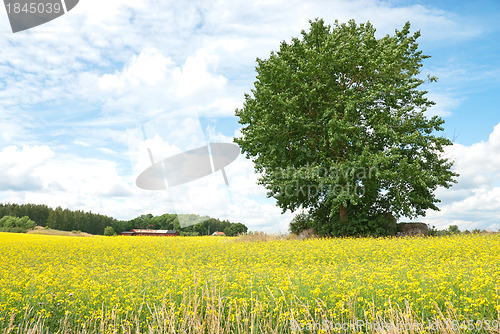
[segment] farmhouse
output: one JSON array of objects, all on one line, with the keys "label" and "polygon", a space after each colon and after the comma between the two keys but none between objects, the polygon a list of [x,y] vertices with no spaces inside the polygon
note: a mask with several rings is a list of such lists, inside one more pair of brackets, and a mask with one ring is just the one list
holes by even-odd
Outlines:
[{"label": "farmhouse", "polygon": [[223,232],[216,231],[211,235],[214,236],[225,236],[225,233]]},{"label": "farmhouse", "polygon": [[161,230],[141,229],[132,229],[131,231],[121,232],[120,235],[127,236],[178,236],[179,232],[176,230]]}]

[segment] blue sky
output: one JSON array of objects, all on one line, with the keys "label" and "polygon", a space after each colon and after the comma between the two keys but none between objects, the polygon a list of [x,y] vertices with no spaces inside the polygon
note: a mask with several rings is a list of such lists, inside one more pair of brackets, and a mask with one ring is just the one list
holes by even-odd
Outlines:
[{"label": "blue sky", "polygon": [[298,1],[174,1],[140,0],[126,3],[118,0],[81,0],[75,8],[60,18],[29,30],[12,34],[4,7],[0,8],[0,186],[0,202],[38,203],[106,214],[121,219],[129,219],[144,213],[162,214],[166,212],[195,213],[243,222],[253,230],[285,232],[294,214],[282,212],[257,184],[252,163],[241,156],[226,168],[230,186],[225,185],[220,173],[165,191],[146,191],[135,187],[135,178],[150,165],[147,149],[151,149],[156,161],[210,142],[230,142],[240,129],[233,111],[242,105],[244,92],[249,92],[255,80],[255,58],[267,58],[280,44],[308,28],[308,20],[320,17],[329,23],[354,19],[358,22],[371,21],[380,36],[391,34],[410,20],[413,31],[421,30],[420,48],[431,57],[424,62],[423,73],[439,76],[439,82],[424,86],[436,104],[428,114],[443,116],[446,136],[455,142],[445,153],[456,161],[455,170],[462,175],[452,188],[437,190],[441,209],[417,220],[442,228],[455,223],[462,229],[484,228],[494,230],[500,228],[500,37],[500,2],[495,0],[469,1],[370,0]]}]

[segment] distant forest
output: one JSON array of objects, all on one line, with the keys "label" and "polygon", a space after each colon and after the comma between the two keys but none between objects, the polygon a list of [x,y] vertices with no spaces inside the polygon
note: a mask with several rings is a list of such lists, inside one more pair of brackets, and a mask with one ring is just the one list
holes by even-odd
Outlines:
[{"label": "distant forest", "polygon": [[0,203],[0,219],[6,216],[12,216],[21,218],[27,216],[39,226],[47,227],[53,229],[67,231],[80,231],[98,235],[103,235],[106,227],[111,226],[116,234],[125,231],[133,229],[151,229],[178,230],[181,235],[207,235],[219,230],[230,236],[236,235],[247,232],[248,228],[244,224],[238,223],[232,223],[226,220],[221,220],[214,218],[203,220],[201,216],[191,214],[182,216],[184,221],[202,221],[191,226],[181,227],[177,214],[164,214],[160,216],[154,216],[151,214],[143,215],[127,221],[117,219],[107,216],[90,212],[78,211],[74,211],[58,207],[55,209],[51,208],[46,205],[30,204],[6,204]]}]

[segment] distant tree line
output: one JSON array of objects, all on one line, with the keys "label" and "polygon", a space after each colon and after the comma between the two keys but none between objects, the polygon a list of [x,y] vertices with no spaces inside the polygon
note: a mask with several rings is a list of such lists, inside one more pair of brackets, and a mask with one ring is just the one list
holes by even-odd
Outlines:
[{"label": "distant tree line", "polygon": [[68,231],[80,231],[92,234],[103,235],[105,227],[112,226],[116,219],[104,215],[81,211],[75,211],[58,207],[55,209],[51,208],[46,205],[28,204],[14,204],[10,203],[6,204],[1,203],[0,206],[0,218],[7,216],[19,217],[20,218],[26,216],[37,225],[57,230]]},{"label": "distant tree line", "polygon": [[[238,223],[232,223],[227,220],[221,220],[214,218],[206,218],[193,214],[164,214],[160,216],[154,216],[151,214],[142,215],[130,220],[118,220],[111,217],[90,212],[79,211],[75,211],[58,207],[55,209],[51,208],[46,205],[30,204],[24,204],[0,203],[0,218],[7,216],[22,218],[25,217],[39,226],[47,227],[53,229],[67,231],[80,231],[98,235],[103,235],[106,228],[106,235],[110,235],[112,230],[106,227],[111,227],[115,234],[133,229],[151,229],[178,230],[181,235],[207,235],[217,231],[223,232],[229,236],[234,236],[242,233],[246,233],[248,229],[244,224]],[[179,216],[182,216],[182,221],[190,226],[182,227],[179,220]]]},{"label": "distant tree line", "polygon": [[429,230],[429,235],[434,236],[445,236],[459,234],[470,234],[489,233],[496,233],[500,232],[500,229],[496,232],[478,229],[477,228],[470,231],[467,228],[465,231],[461,231],[458,226],[459,225],[450,225],[449,227],[445,229],[439,230],[434,226],[432,226]]}]

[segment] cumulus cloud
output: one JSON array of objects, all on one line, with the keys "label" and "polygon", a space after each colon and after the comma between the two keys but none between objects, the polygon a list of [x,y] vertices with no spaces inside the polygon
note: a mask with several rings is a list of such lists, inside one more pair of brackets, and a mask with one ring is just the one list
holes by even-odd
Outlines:
[{"label": "cumulus cloud", "polygon": [[38,173],[41,165],[48,159],[52,157],[54,153],[49,147],[44,145],[40,146],[24,146],[20,149],[16,146],[12,145],[4,148],[0,153],[0,169],[2,172],[0,175],[0,189],[4,191],[8,190],[23,191],[34,191],[42,189],[42,179]]},{"label": "cumulus cloud", "polygon": [[7,201],[14,201],[19,198],[33,200],[37,203],[50,203],[56,206],[79,207],[90,198],[115,198],[126,197],[132,194],[131,186],[118,175],[116,164],[110,161],[91,159],[86,159],[68,155],[58,155],[49,147],[45,145],[39,145],[19,147],[12,145],[3,148],[0,154],[0,167],[2,171],[0,178],[0,189],[8,194]]},{"label": "cumulus cloud", "polygon": [[[188,57],[182,66],[178,66],[169,58],[156,49],[146,49],[129,61],[122,70],[111,74],[105,74],[97,79],[97,86],[101,91],[95,93],[101,95],[104,102],[104,109],[121,116],[136,117],[148,119],[144,116],[165,112],[170,113],[188,108],[202,115],[209,111],[213,111],[214,107],[222,107],[226,104],[234,105],[233,99],[226,91],[227,79],[216,72],[218,57],[198,49],[195,55]],[[225,115],[232,114],[234,109],[222,109],[221,113]]]},{"label": "cumulus cloud", "polygon": [[459,226],[461,230],[479,228],[484,228],[492,230],[496,230],[500,228],[500,129],[500,122],[494,128],[487,141],[467,146],[456,143],[446,150],[446,156],[455,161],[454,170],[459,173],[458,182],[449,189],[439,189],[436,196],[443,201],[438,205],[442,211],[430,212],[424,220],[438,227],[444,227],[454,224]]},{"label": "cumulus cloud", "polygon": [[158,50],[152,49],[145,49],[137,56],[134,55],[130,61],[121,72],[114,74],[106,74],[99,78],[97,83],[100,88],[107,91],[114,91],[122,94],[126,88],[127,92],[137,88],[137,86],[144,85],[152,86],[164,80],[168,66],[172,66],[173,62],[168,58],[162,55]]}]

